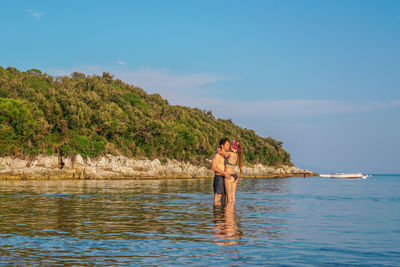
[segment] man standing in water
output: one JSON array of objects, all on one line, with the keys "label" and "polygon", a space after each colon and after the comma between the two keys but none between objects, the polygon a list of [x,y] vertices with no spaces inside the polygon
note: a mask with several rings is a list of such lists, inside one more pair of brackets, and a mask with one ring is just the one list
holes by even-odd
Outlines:
[{"label": "man standing in water", "polygon": [[[221,200],[221,198],[224,199],[226,195],[225,188],[224,180],[225,178],[230,179],[232,175],[224,171],[225,168],[224,163],[225,165],[224,159],[220,154],[216,153],[213,158],[212,161],[212,169],[215,173],[213,185],[214,193],[214,204],[216,205],[220,204]],[[230,142],[228,138],[224,138],[220,140],[219,145],[222,151],[228,152],[230,148]]]}]

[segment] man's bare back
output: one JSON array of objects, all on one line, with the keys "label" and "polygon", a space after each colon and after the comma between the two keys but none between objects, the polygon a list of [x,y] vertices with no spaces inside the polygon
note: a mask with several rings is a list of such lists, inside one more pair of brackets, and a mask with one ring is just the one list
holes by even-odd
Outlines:
[{"label": "man's bare back", "polygon": [[224,175],[224,167],[225,169],[224,159],[220,154],[216,153],[213,158],[212,161],[212,170],[216,173],[214,174]]}]

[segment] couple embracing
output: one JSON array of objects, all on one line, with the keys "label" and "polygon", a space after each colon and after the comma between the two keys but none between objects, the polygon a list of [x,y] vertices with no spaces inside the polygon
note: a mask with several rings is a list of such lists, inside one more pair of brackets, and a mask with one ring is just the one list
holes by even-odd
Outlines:
[{"label": "couple embracing", "polygon": [[216,205],[220,204],[221,200],[231,203],[235,202],[235,196],[237,183],[239,178],[235,171],[235,167],[239,165],[240,173],[242,173],[242,147],[238,140],[234,140],[232,143],[232,147],[229,138],[224,138],[220,140],[218,149],[212,160],[212,169],[215,173],[213,186],[214,190],[214,204]]}]

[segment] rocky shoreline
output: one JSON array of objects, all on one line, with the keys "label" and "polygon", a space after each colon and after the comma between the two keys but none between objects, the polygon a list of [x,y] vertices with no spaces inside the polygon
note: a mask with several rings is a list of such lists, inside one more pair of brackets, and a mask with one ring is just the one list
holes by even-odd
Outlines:
[{"label": "rocky shoreline", "polygon": [[[196,166],[186,162],[180,162],[176,160],[168,160],[163,164],[157,159],[152,160],[146,159],[135,159],[108,154],[94,159],[89,158],[84,159],[79,155],[72,157],[64,157],[41,155],[29,160],[25,159],[9,157],[0,157],[0,180],[44,180],[83,179],[111,180],[114,179],[152,179],[175,178],[212,178],[214,175],[210,168],[202,166]],[[317,174],[309,170],[303,170],[296,167],[285,166],[279,167],[270,167],[257,164],[251,167],[244,165],[242,177],[263,178],[267,177],[272,178],[298,176],[316,176]]]}]

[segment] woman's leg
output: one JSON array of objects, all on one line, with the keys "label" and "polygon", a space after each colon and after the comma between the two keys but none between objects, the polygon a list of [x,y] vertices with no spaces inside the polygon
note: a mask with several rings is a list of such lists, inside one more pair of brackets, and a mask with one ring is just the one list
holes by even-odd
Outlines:
[{"label": "woman's leg", "polygon": [[227,196],[227,201],[228,203],[232,202],[232,187],[234,182],[234,178],[226,179],[225,177],[225,189]]},{"label": "woman's leg", "polygon": [[[238,180],[234,179],[233,180],[231,188],[231,192],[230,193],[232,201],[235,202],[236,197],[235,197],[236,195],[237,181]],[[236,177],[237,177],[236,175],[235,179]]]},{"label": "woman's leg", "polygon": [[236,191],[237,183],[234,181],[232,184],[231,191],[232,189],[231,193],[233,203],[235,200]]}]

